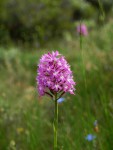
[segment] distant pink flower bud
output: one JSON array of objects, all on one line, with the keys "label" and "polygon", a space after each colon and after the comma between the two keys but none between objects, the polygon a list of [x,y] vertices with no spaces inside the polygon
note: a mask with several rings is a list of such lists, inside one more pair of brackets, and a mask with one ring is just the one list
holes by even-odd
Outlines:
[{"label": "distant pink flower bud", "polygon": [[77,26],[77,33],[78,33],[84,36],[87,36],[88,34],[87,26],[84,24],[80,24],[82,25]]},{"label": "distant pink flower bud", "polygon": [[60,55],[58,51],[57,51],[55,52],[54,52],[46,54],[43,55],[40,60],[37,71],[38,73],[36,80],[37,80],[38,88],[39,95],[41,96],[45,95],[48,91],[48,90],[53,93],[68,92],[71,94],[75,94],[74,93],[75,88],[74,87],[75,83],[73,79],[72,71],[70,70],[70,66],[67,62],[64,57]]}]

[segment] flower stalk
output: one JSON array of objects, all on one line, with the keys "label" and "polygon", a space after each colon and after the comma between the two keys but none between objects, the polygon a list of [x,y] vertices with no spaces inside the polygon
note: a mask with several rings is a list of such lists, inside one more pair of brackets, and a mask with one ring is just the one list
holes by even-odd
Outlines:
[{"label": "flower stalk", "polygon": [[81,22],[80,20],[80,48],[82,52],[82,31],[81,24],[82,26]]},{"label": "flower stalk", "polygon": [[58,122],[58,107],[57,96],[57,92],[55,95],[55,100],[54,101],[55,105],[54,116],[54,126],[53,124],[54,132],[54,150],[57,150],[58,146],[57,148],[57,136]]},{"label": "flower stalk", "polygon": [[103,6],[101,0],[98,0],[100,11],[102,14],[102,18],[101,18],[103,22],[105,19],[105,14]]},{"label": "flower stalk", "polygon": [[[82,61],[81,59],[82,63],[82,65],[83,69],[82,67],[83,73],[84,82],[85,86],[85,91],[87,88],[86,79],[85,66],[84,60],[83,49],[83,40],[82,27],[82,21],[80,21],[80,37],[79,35],[80,39],[79,42],[80,40],[80,47],[81,53],[81,57]],[[86,93],[87,93],[87,92],[86,91]]]}]

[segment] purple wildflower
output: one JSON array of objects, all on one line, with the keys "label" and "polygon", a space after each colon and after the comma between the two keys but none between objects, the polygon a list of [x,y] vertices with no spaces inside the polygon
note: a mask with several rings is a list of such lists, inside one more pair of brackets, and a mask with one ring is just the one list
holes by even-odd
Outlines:
[{"label": "purple wildflower", "polygon": [[59,103],[61,103],[66,99],[64,98],[60,98],[56,101]]},{"label": "purple wildflower", "polygon": [[64,57],[60,55],[58,51],[50,53],[47,54],[44,54],[41,58],[39,63],[37,72],[38,72],[37,78],[36,78],[38,86],[38,91],[40,96],[42,96],[46,94],[50,94],[61,93],[69,92],[70,94],[74,94],[75,87],[74,89],[74,87],[75,83],[73,79],[72,72],[70,69],[70,65],[67,62]]},{"label": "purple wildflower", "polygon": [[84,24],[80,24],[82,25],[77,26],[77,33],[78,33],[84,36],[87,36],[88,34],[87,26]]},{"label": "purple wildflower", "polygon": [[84,138],[88,141],[91,141],[95,139],[97,137],[95,135],[89,134]]}]

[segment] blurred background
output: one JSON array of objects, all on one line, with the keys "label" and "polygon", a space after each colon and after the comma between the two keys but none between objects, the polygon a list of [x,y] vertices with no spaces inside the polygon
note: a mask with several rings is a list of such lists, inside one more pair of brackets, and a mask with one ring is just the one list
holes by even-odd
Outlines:
[{"label": "blurred background", "polygon": [[[47,0],[0,0],[0,150],[53,150],[53,132],[54,104],[52,100],[48,97],[39,97],[36,86],[37,65],[42,54],[49,52],[47,51],[57,50],[66,57],[67,60],[70,64],[74,75],[74,79],[77,84],[76,87],[75,97],[69,94],[64,95],[65,101],[59,104],[59,119],[58,140],[59,150],[113,150],[113,100],[113,0],[53,0],[55,1]],[[86,36],[81,35],[82,41],[82,50],[80,47],[80,35],[77,30],[80,23],[85,25],[88,32]]]}]

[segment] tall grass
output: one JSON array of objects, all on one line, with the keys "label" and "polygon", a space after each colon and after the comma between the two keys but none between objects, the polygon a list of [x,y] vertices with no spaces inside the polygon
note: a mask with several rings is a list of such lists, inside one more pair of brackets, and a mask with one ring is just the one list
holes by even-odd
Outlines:
[{"label": "tall grass", "polygon": [[[59,150],[72,150],[76,149],[81,150],[89,150],[93,149],[93,142],[88,142],[85,138],[88,133],[96,134],[96,138],[97,148],[100,150],[112,150],[113,148],[112,142],[113,132],[112,123],[113,125],[113,58],[112,45],[113,33],[111,29],[113,22],[111,21],[110,23],[105,25],[98,32],[96,27],[94,28],[90,32],[88,37],[84,38],[84,66],[86,74],[87,88],[87,93],[84,85],[84,79],[81,72],[82,68],[81,61],[81,55],[79,45],[79,38],[75,36],[69,41],[65,45],[65,41],[62,40],[61,43],[57,43],[53,45],[47,46],[48,50],[52,50],[50,47],[57,49],[63,54],[71,65],[71,69],[73,70],[74,76],[77,83],[76,90],[76,96],[65,95],[66,101],[59,105],[59,114],[58,140]],[[8,50],[0,48],[0,53],[0,113],[0,150],[53,150],[53,137],[52,124],[54,116],[54,106],[53,102],[46,97],[42,98],[39,98],[37,93],[35,80],[36,78],[36,74],[37,64],[38,60],[43,53],[47,52],[47,50],[27,51],[23,52],[16,48],[9,48]],[[99,128],[99,132],[95,133],[93,124],[95,120],[98,120]]]}]

